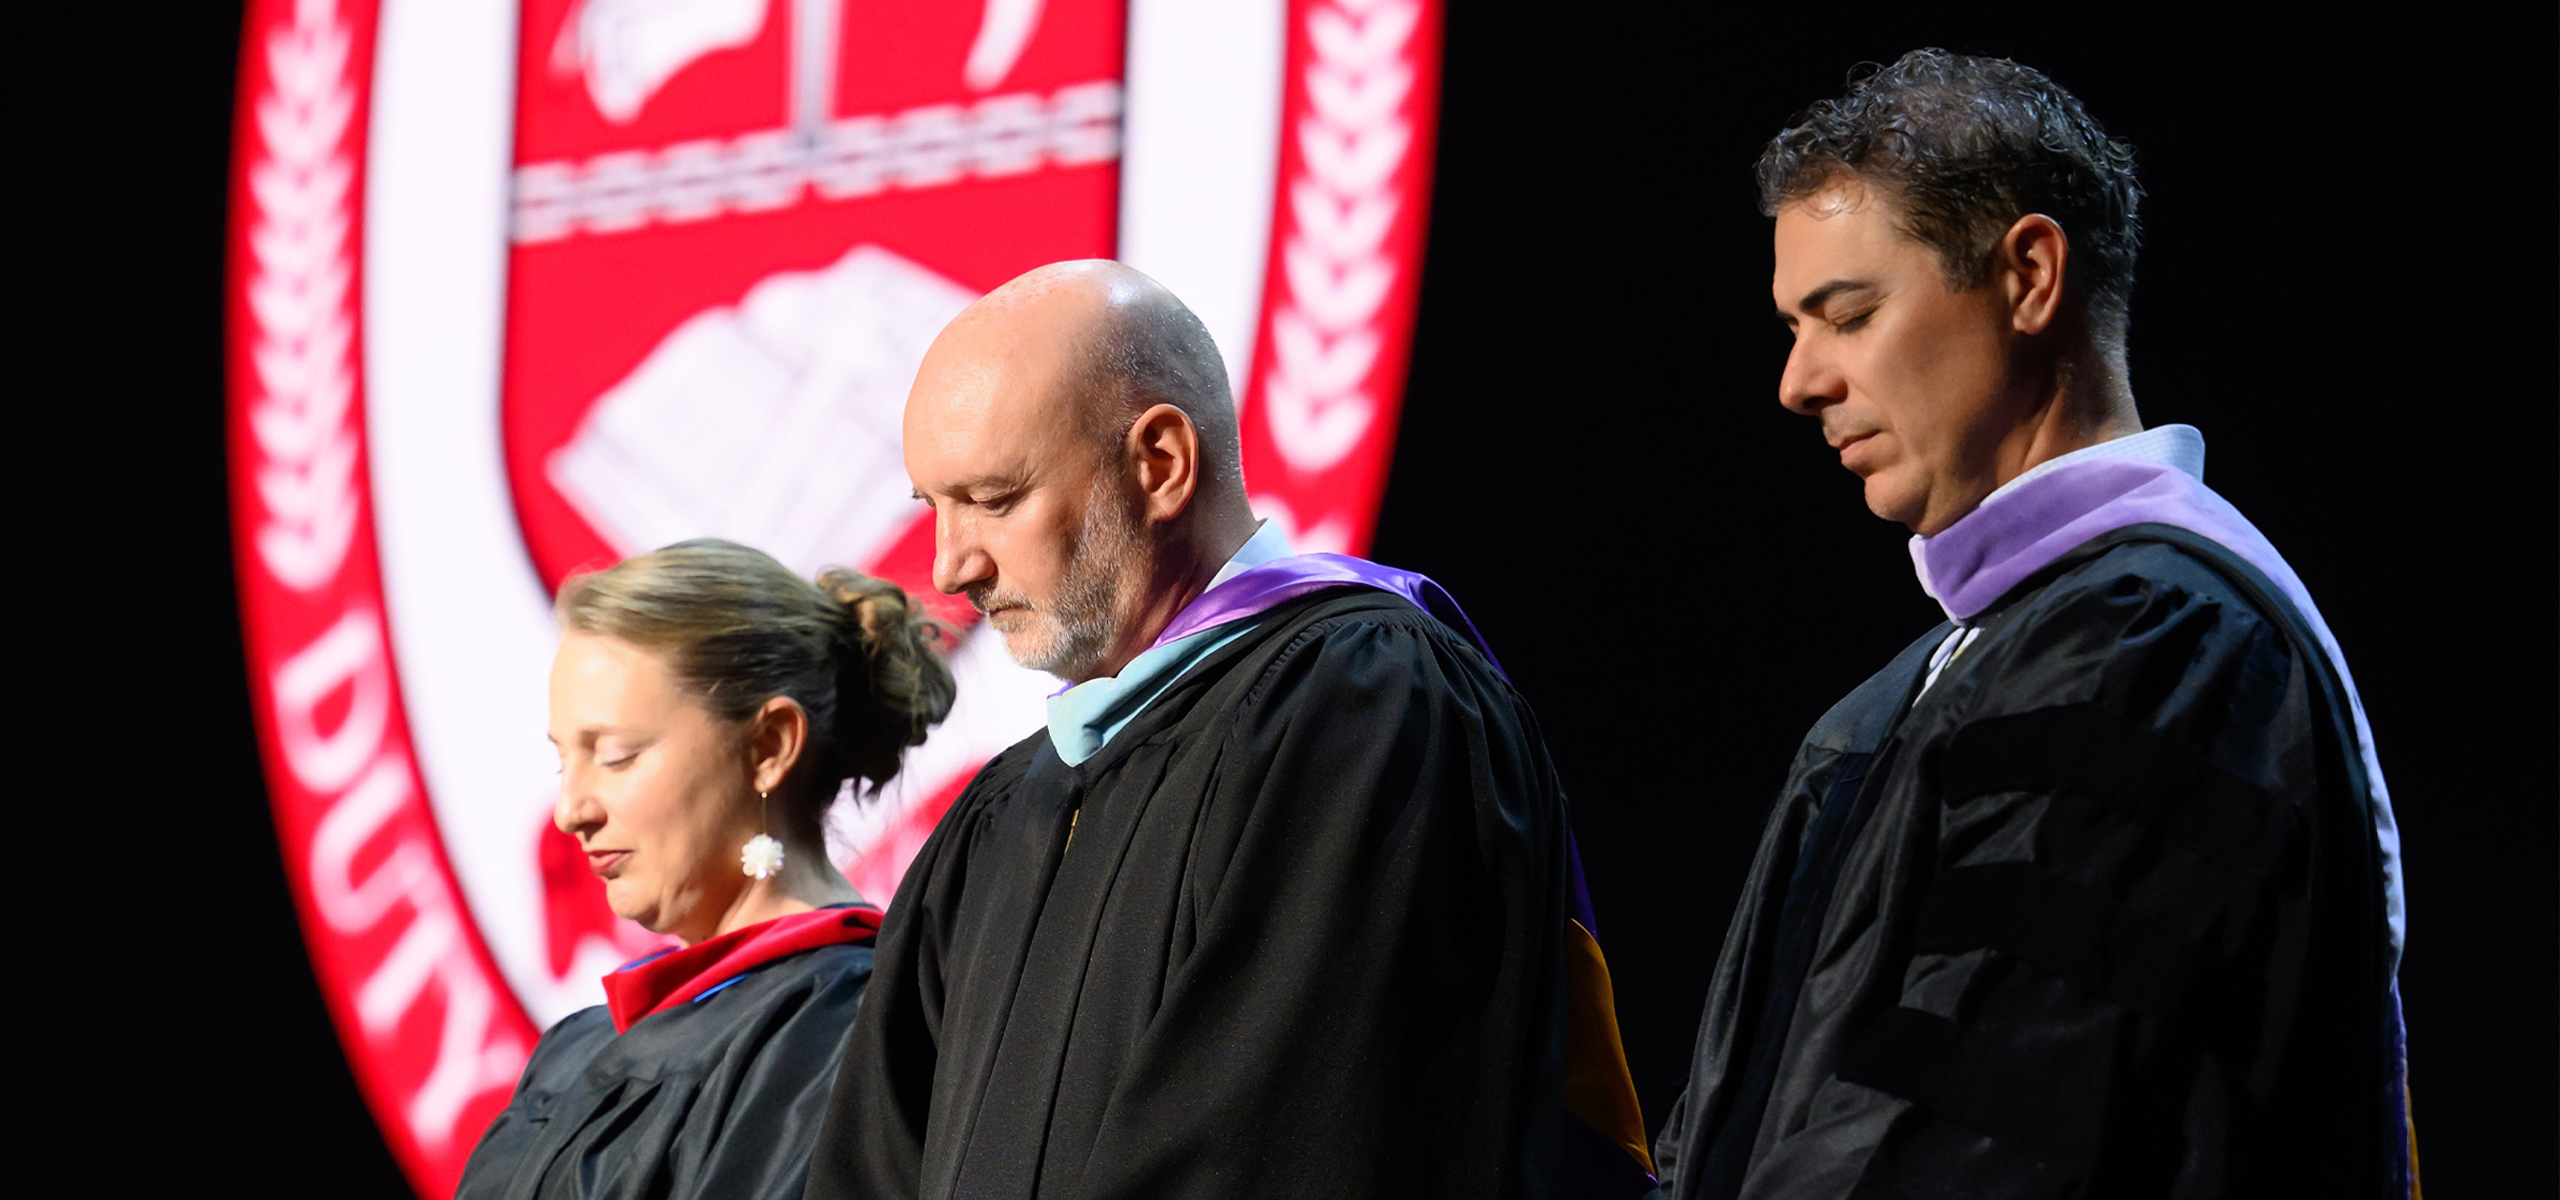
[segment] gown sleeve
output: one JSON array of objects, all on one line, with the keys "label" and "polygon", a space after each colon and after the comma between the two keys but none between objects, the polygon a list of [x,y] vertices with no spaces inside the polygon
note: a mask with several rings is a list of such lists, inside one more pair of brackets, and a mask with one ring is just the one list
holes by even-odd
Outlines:
[{"label": "gown sleeve", "polygon": [[1244,697],[1213,773],[1163,991],[1106,1106],[1078,1194],[1085,1197],[1289,1197],[1319,1195],[1545,1195],[1552,1156],[1561,1043],[1563,802],[1534,724],[1515,694],[1468,648],[1410,623],[1322,622],[1297,636]]},{"label": "gown sleeve", "polygon": [[1900,978],[1896,1002],[1851,1042],[1836,1074],[1817,1085],[1806,1125],[1780,1135],[1756,1161],[1741,1193],[1750,1198],[1947,1194],[1989,1198],[2079,1195],[2098,1178],[2131,1194],[2180,1194],[2181,1175],[2215,1170],[2199,1157],[2286,1038],[2283,1015],[2302,981],[2303,923],[2311,883],[2291,781],[2312,776],[2315,736],[2302,671],[2281,631],[2244,605],[2140,575],[2118,575],[2032,602],[1966,684],[1950,669],[1947,724],[1898,749],[1921,758],[1897,773],[1934,811],[1934,866],[1919,886],[1904,956],[1877,964],[1877,978]]}]

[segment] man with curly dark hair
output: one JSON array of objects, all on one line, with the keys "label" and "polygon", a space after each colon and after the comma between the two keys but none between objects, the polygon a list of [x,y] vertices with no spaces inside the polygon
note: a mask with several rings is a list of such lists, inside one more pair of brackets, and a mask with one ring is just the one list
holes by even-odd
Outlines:
[{"label": "man with curly dark hair", "polygon": [[2124,355],[2141,196],[2130,151],[2044,74],[2012,62],[1923,50],[1863,73],[1771,140],[1757,166],[1763,210],[1774,219],[1774,298],[1795,341],[1780,381],[1781,404],[1814,419],[1878,515],[1908,526],[1920,582],[1949,617],[1814,724],[1774,809],[1714,974],[1688,1089],[1655,1145],[1668,1196],[2410,1196],[2415,1186],[2395,977],[2403,926],[2398,838],[2370,729],[2340,650],[2300,581],[2262,533],[2202,482],[2203,436],[2191,426],[2142,427]]}]

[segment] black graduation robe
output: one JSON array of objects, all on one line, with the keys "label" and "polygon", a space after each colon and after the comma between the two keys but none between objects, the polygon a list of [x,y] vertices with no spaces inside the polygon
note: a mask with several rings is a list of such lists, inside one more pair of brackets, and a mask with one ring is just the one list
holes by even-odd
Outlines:
[{"label": "black graduation robe", "polygon": [[561,1020],[543,1035],[508,1107],[496,1118],[469,1160],[455,1200],[784,1200],[801,1194],[812,1143],[835,1075],[836,1055],[871,974],[873,946],[855,941],[811,949],[764,964],[704,997],[640,1019],[619,1036],[605,1005],[583,1009]]},{"label": "black graduation robe", "polygon": [[849,1035],[806,1195],[840,1198],[1544,1196],[1557,1192],[1566,1001],[1562,938],[1568,907],[1565,803],[1529,709],[1465,638],[1402,599],[1357,587],[1322,591],[1277,605],[1250,631],[1197,664],[1089,760],[1069,768],[1042,731],[994,758],[957,800],[913,863],[883,924],[875,983]]},{"label": "black graduation robe", "polygon": [[2289,600],[2257,570],[2217,544],[2167,525],[2136,525],[2085,542],[1973,618],[1985,631],[1922,693],[1928,661],[1953,626],[1928,633],[1821,719],[1805,740],[1767,827],[1713,978],[1688,1089],[1655,1144],[1670,1197],[2407,1196],[2410,1170],[2383,886],[2360,760],[2338,679]]}]

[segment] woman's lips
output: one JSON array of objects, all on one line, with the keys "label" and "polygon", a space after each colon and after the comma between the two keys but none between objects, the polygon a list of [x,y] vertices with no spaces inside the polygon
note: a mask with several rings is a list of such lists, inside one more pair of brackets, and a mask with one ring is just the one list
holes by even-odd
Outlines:
[{"label": "woman's lips", "polygon": [[628,850],[589,850],[587,854],[591,870],[599,877],[608,880],[614,878],[631,856]]}]

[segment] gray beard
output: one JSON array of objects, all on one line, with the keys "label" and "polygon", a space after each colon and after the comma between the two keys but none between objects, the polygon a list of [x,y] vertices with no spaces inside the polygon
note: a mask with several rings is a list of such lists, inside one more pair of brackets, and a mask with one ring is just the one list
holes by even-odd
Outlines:
[{"label": "gray beard", "polygon": [[1139,532],[1120,519],[1108,481],[1098,481],[1066,556],[1065,570],[1053,599],[1045,606],[1029,606],[1036,623],[1019,642],[1008,637],[1007,651],[1020,665],[1071,680],[1090,678],[1120,634],[1116,603],[1121,584],[1140,556]]}]

